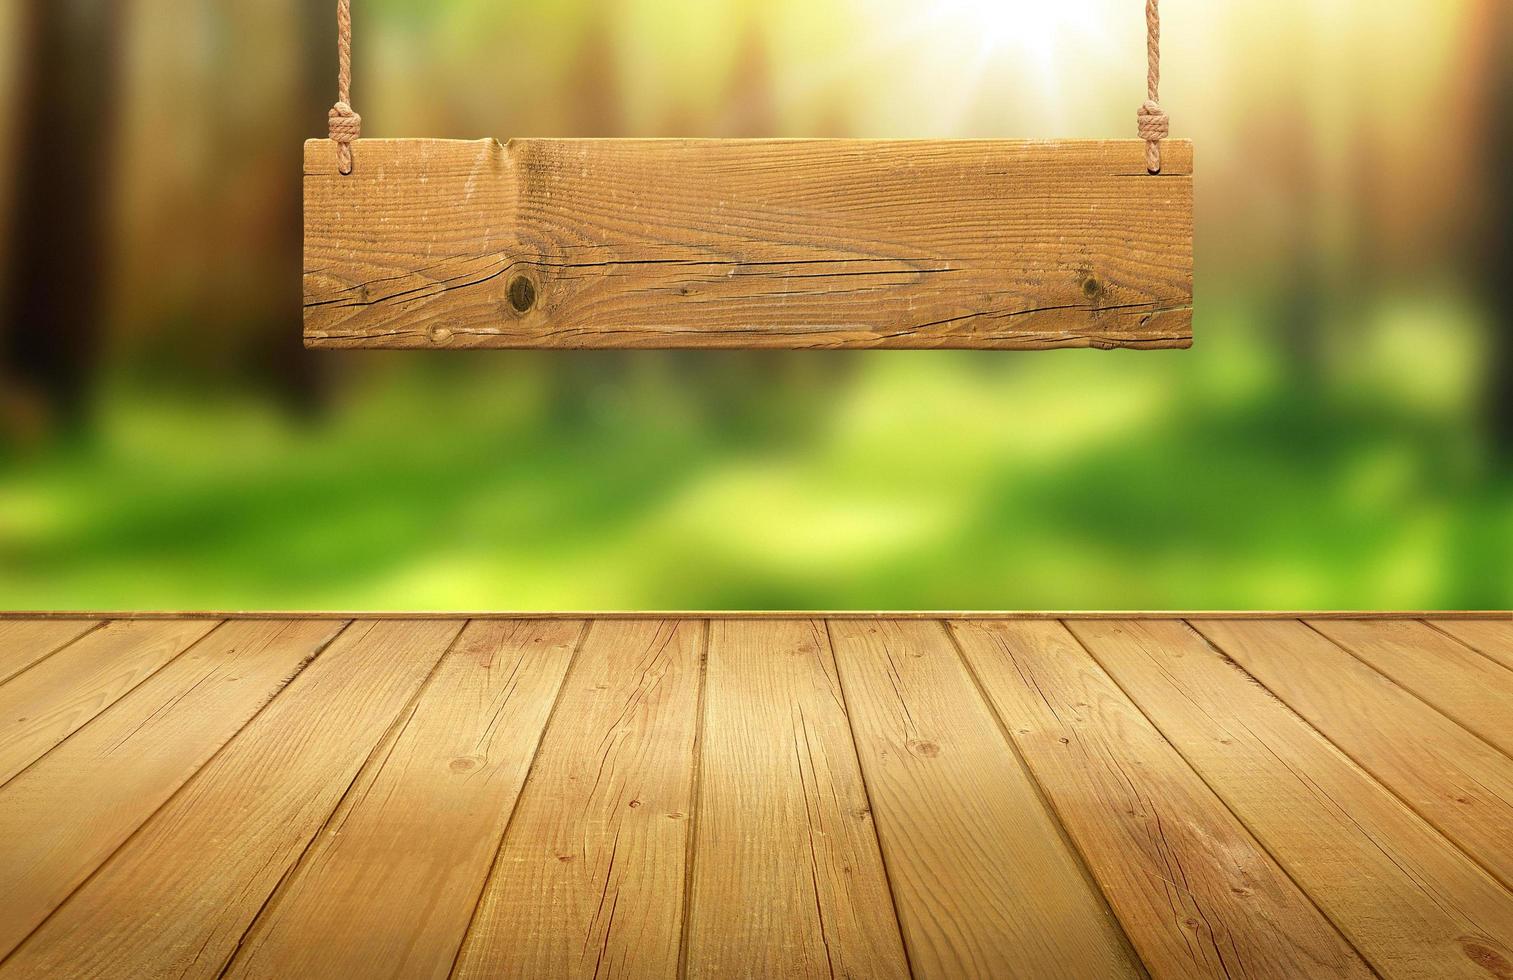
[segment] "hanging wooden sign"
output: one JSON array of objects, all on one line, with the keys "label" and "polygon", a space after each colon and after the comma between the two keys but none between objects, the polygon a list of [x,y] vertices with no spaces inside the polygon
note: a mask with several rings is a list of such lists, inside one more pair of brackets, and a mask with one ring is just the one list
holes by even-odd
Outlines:
[{"label": "hanging wooden sign", "polygon": [[1166,140],[1166,120],[1156,103],[1156,21],[1151,0],[1151,98],[1140,111],[1141,141],[601,140],[356,140],[360,121],[348,103],[350,20],[342,0],[341,97],[332,113],[331,140],[309,140],[304,152],[304,317],[306,346],[328,348],[1169,348],[1190,346],[1193,285],[1193,168],[1190,142]]},{"label": "hanging wooden sign", "polygon": [[306,343],[318,347],[962,348],[1185,347],[1190,345],[1193,259],[1191,144],[1167,141],[1161,175],[1148,175],[1141,141],[1001,142],[954,141],[530,140],[509,141],[365,140],[356,146],[353,173],[341,175],[334,143],[314,139],[305,146],[304,302]]}]

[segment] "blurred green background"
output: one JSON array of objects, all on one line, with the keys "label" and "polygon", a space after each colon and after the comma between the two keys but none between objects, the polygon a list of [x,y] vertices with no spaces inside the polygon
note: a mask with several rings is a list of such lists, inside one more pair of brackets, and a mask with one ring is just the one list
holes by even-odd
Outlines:
[{"label": "blurred green background", "polygon": [[[894,353],[308,353],[300,348],[300,152],[334,98],[334,5],[327,0],[0,0],[0,570],[0,608],[665,609],[732,608],[1488,608],[1513,606],[1513,9],[1509,0],[1166,1],[1163,96],[1177,135],[1197,141],[1196,346],[1190,352]],[[355,102],[370,137],[599,136],[1132,137],[1144,86],[1143,4],[1121,0],[356,0]]]}]

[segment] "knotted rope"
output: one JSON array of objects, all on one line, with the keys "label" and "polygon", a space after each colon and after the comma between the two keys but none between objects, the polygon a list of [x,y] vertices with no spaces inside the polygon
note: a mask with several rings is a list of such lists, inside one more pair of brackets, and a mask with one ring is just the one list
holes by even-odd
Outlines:
[{"label": "knotted rope", "polygon": [[350,0],[337,0],[338,42],[338,100],[328,113],[329,138],[337,143],[339,172],[344,175],[351,174],[353,167],[353,154],[351,144],[361,136],[361,116],[355,112],[350,103],[351,67],[351,27]]},{"label": "knotted rope", "polygon": [[1147,44],[1148,70],[1147,76],[1148,94],[1138,113],[1138,129],[1140,138],[1147,142],[1146,158],[1148,173],[1157,174],[1161,171],[1161,156],[1160,141],[1169,136],[1169,118],[1159,104],[1160,58],[1160,20],[1157,0],[1146,0]]},{"label": "knotted rope", "polygon": [[[361,117],[350,105],[351,65],[351,25],[350,0],[337,0],[338,40],[338,99],[328,114],[329,138],[337,143],[339,171],[344,175],[351,174],[353,167],[352,143],[361,136]],[[1158,174],[1162,168],[1160,142],[1169,136],[1169,118],[1159,103],[1160,61],[1160,33],[1159,0],[1146,0],[1147,46],[1147,98],[1138,111],[1137,120],[1139,137],[1147,143],[1146,154],[1147,169],[1152,174]]]}]

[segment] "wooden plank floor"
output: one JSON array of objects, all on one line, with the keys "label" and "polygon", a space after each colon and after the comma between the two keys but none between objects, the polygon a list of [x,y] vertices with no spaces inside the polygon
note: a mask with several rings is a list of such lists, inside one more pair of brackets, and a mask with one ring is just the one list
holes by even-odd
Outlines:
[{"label": "wooden plank floor", "polygon": [[762,617],[274,618],[0,618],[0,977],[70,977],[1324,977],[1513,977],[1513,617],[1459,618]]}]

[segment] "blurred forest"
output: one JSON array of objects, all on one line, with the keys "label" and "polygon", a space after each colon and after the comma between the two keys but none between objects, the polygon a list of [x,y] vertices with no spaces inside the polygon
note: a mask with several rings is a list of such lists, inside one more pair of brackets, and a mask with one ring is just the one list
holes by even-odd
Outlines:
[{"label": "blurred forest", "polygon": [[[300,347],[300,152],[335,98],[334,5],[327,0],[0,0],[0,608],[658,609],[767,608],[1493,608],[1513,606],[1513,9],[1509,0],[1278,0],[1265,4],[1164,2],[1163,103],[1197,154],[1196,347],[1188,352],[554,353],[312,353]],[[368,137],[631,136],[1132,137],[1145,74],[1140,0],[355,0],[355,102]]]}]

